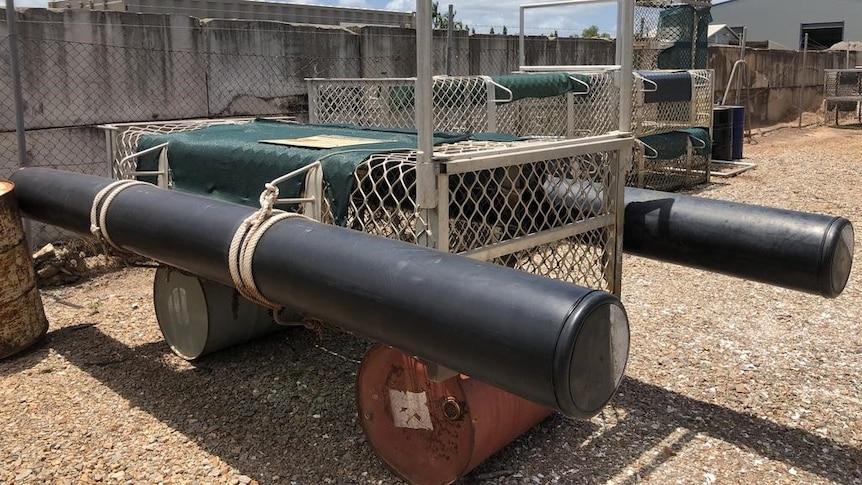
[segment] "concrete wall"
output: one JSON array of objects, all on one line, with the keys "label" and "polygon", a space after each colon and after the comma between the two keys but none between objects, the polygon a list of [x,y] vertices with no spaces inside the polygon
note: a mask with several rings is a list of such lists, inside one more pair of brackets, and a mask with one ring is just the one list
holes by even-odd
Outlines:
[{"label": "concrete wall", "polygon": [[[18,13],[21,77],[23,87],[24,113],[28,128],[46,128],[147,119],[171,119],[206,116],[206,58],[200,55],[200,28],[196,19],[158,15],[136,15],[117,12],[99,12],[84,10],[53,11],[44,9],[21,9]],[[14,130],[14,109],[10,73],[5,61],[0,69],[0,131]],[[1,10],[0,36],[6,36],[5,10]]]},{"label": "concrete wall", "polygon": [[[803,73],[802,64],[802,52],[781,50],[747,49],[745,58],[748,68],[747,75],[741,75],[743,88],[748,88],[740,91],[740,100],[750,97],[749,105],[753,124],[762,125],[795,118],[799,115],[800,90],[804,90],[803,99],[803,109],[807,111],[816,111],[822,105],[823,97],[824,69],[844,68],[846,60],[846,53],[825,51],[809,52],[806,57],[806,68]],[[715,71],[715,100],[720,100],[724,93],[734,64],[739,58],[739,47],[711,46],[709,66]],[[727,104],[735,104],[736,93],[734,81]],[[851,53],[851,64],[856,62],[856,53]]]},{"label": "concrete wall", "polygon": [[[559,38],[551,39],[541,36],[532,36],[525,39],[525,56],[527,65],[600,65],[613,64],[615,53],[615,42],[602,39]],[[519,38],[515,36],[489,35],[474,35],[469,37],[469,73],[490,75],[508,73],[519,69]]]},{"label": "concrete wall", "polygon": [[48,3],[51,8],[82,8],[98,10],[120,10],[137,13],[161,13],[190,16],[201,18],[234,18],[331,25],[382,25],[404,27],[413,27],[415,15],[410,12],[389,11],[364,8],[336,7],[295,3],[291,4],[250,0],[97,0],[59,0]]},{"label": "concrete wall", "polygon": [[817,23],[844,22],[844,40],[862,40],[862,2],[855,0],[801,0],[797,1],[779,0],[731,0],[720,4],[713,5],[711,11],[714,23],[726,24],[730,27],[748,26],[748,38],[752,40],[771,40],[791,48],[800,46],[801,23]]}]

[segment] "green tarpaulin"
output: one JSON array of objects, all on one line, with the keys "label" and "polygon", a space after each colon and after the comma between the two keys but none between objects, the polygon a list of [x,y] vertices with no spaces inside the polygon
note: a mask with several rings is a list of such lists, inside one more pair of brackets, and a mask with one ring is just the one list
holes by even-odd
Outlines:
[{"label": "green tarpaulin", "polygon": [[[551,73],[518,73],[490,77],[493,81],[511,91],[512,101],[527,98],[542,98],[562,95],[567,93],[582,94],[588,93],[590,88],[590,76],[581,74],[573,74],[561,72]],[[508,99],[509,93],[496,86],[495,99]]]},{"label": "green tarpaulin", "polygon": [[[330,203],[336,222],[342,225],[346,217],[349,198],[353,188],[353,174],[356,167],[373,154],[410,150],[417,148],[417,136],[415,130],[393,130],[326,125],[306,125],[265,120],[258,120],[245,124],[218,125],[198,130],[168,134],[154,134],[141,137],[137,149],[142,150],[169,141],[168,153],[174,188],[181,191],[212,197],[231,202],[257,207],[260,194],[265,184],[289,172],[321,160]],[[379,140],[373,143],[335,148],[312,148],[264,143],[260,141],[304,138],[321,135]],[[514,137],[498,134],[435,133],[434,144],[451,143],[469,139],[512,141]],[[298,197],[305,179],[298,177],[279,186],[281,198]],[[158,154],[140,157],[138,170],[156,170]]]}]

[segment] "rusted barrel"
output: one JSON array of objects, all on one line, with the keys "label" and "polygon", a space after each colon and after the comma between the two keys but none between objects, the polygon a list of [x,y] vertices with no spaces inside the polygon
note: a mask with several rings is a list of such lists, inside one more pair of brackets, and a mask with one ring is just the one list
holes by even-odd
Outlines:
[{"label": "rusted barrel", "polygon": [[552,410],[461,374],[439,382],[429,380],[425,363],[390,346],[377,344],[368,351],[361,364],[356,383],[357,403],[361,425],[373,450],[392,470],[410,483],[420,485],[448,485],[471,471],[489,457],[548,417]]},{"label": "rusted barrel", "polygon": [[32,259],[25,241],[23,228],[17,203],[14,194],[14,183],[0,179],[0,270],[5,275],[0,282],[0,359],[13,355],[31,346],[46,334],[48,324],[36,284]]}]

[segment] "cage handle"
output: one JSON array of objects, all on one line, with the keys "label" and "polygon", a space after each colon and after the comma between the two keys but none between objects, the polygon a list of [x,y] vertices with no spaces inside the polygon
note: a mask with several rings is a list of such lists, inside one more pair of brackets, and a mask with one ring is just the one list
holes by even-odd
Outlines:
[{"label": "cage handle", "polygon": [[633,73],[636,78],[640,79],[644,83],[652,84],[653,88],[648,90],[645,86],[639,90],[642,92],[654,92],[658,91],[657,83],[635,72]]},{"label": "cage handle", "polygon": [[161,188],[169,188],[169,166],[167,152],[168,142],[163,143],[129,155],[121,159],[115,167],[115,171],[117,166],[121,167],[129,161],[154,152],[159,152],[158,168],[154,171],[134,171],[129,174],[133,177],[146,176],[157,176],[157,186]]},{"label": "cage handle", "polygon": [[577,93],[579,94],[586,95],[590,94],[591,88],[591,86],[586,82],[577,78],[570,74],[569,73],[568,78],[571,80],[582,85],[586,88],[586,92],[584,93]]},{"label": "cage handle", "polygon": [[508,94],[508,99],[496,99],[496,89],[494,91],[494,96],[493,103],[505,103],[513,101],[514,97],[512,91],[508,88],[494,81],[488,77],[486,77],[486,82],[496,88],[500,88]]},{"label": "cage handle", "polygon": [[[659,152],[654,148],[644,142],[640,140],[636,140],[644,149],[644,155],[643,153],[644,158],[650,159],[654,159],[658,158],[659,154]],[[650,155],[646,153],[646,150],[650,150],[655,154],[651,155]]]},{"label": "cage handle", "polygon": [[322,210],[323,184],[323,173],[321,161],[319,160],[310,164],[290,172],[277,178],[270,182],[267,186],[276,186],[293,178],[305,174],[304,196],[292,198],[279,198],[275,199],[274,204],[302,204],[304,215],[317,221],[321,220]]}]

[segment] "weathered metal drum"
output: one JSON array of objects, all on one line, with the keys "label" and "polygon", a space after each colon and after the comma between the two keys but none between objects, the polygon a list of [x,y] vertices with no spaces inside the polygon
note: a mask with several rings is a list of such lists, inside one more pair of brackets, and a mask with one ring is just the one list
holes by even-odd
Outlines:
[{"label": "weathered metal drum", "polygon": [[160,267],[156,272],[154,283],[154,305],[158,323],[165,340],[176,354],[186,359],[192,360],[215,351],[246,342],[252,339],[272,333],[285,327],[275,322],[269,310],[241,297],[234,289],[169,267]]},{"label": "weathered metal drum", "polygon": [[366,437],[376,453],[391,469],[412,484],[449,484],[466,474],[519,436],[537,425],[551,414],[551,410],[464,375],[457,375],[441,382],[429,381],[426,364],[394,348],[378,344],[371,348],[363,359],[358,375],[356,387],[359,418]]},{"label": "weathered metal drum", "polygon": [[48,327],[36,281],[32,259],[25,240],[20,214],[14,192],[14,184],[8,181],[0,180],[0,270],[4,275],[0,284],[0,358],[11,356],[31,346],[46,334]]}]

